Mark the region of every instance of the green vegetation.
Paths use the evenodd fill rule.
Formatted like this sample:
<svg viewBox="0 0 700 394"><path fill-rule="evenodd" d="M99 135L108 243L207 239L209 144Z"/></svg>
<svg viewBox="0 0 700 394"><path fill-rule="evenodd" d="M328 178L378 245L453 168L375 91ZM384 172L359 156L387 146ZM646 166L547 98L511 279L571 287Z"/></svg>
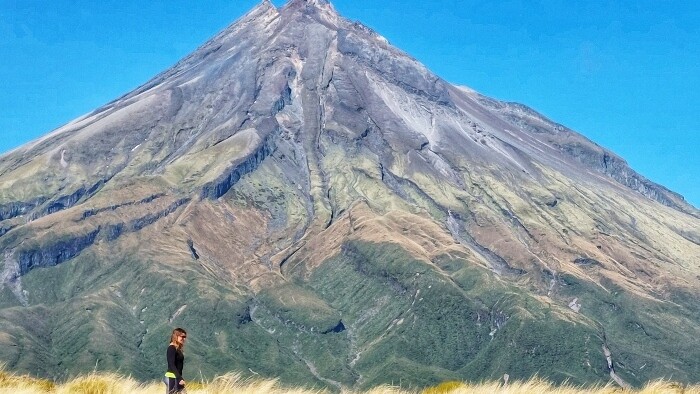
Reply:
<svg viewBox="0 0 700 394"><path fill-rule="evenodd" d="M677 370L687 370L697 355L697 332L680 332L663 320L691 319L689 309L681 305L641 299L612 288L605 290L571 276L562 276L558 297L564 305L535 298L519 286L497 278L463 258L441 255L431 262L410 257L399 245L353 241L345 243L341 252L309 272L302 261L291 262L287 283L253 294L231 290L195 268L172 274L159 264L130 256L107 262L91 250L54 268L33 270L21 280L32 307L12 308L11 294L4 294L2 331L12 335L0 349L0 354L12 369L63 379L88 371L127 371L139 379L154 379L162 374L164 342L173 326L184 326L191 333L187 351L189 375L210 379L227 370L235 369L297 385L312 383L332 390L342 387L370 388L382 383L426 387L450 380L498 379L505 374L521 380L537 376L559 383L582 384L609 380L602 343L611 349L617 371L626 381L639 386L651 377L673 373L683 381L692 381L691 373L679 377ZM584 307L579 315L565 308L565 300L577 296Z"/></svg>
<svg viewBox="0 0 700 394"><path fill-rule="evenodd" d="M698 319L697 304L692 297L677 296L676 302L656 300L632 295L609 282L600 287L565 274L561 279L563 283L560 296L566 299L577 297L582 306L581 313L596 322L612 353L616 372L633 385L640 386L652 378L661 376L692 382L700 375L700 366L696 362L700 357L700 327L692 323Z"/></svg>

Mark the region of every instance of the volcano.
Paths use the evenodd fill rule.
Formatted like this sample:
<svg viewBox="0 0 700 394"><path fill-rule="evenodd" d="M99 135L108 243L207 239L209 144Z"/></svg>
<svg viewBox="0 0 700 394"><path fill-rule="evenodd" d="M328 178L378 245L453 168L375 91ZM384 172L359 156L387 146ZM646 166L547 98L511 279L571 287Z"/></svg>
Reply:
<svg viewBox="0 0 700 394"><path fill-rule="evenodd" d="M185 58L134 91L0 158L0 357L10 370L59 379L95 369L127 373L144 380L163 376L165 343L173 327L182 326L189 332L185 378L240 371L307 386L360 389L391 382L419 387L446 380L525 379L536 375L557 382L584 384L614 381L633 386L662 377L693 384L700 375L700 212L677 194L637 174L622 158L521 104L498 101L443 80L370 28L344 18L325 0L292 0L279 9L266 0Z"/></svg>

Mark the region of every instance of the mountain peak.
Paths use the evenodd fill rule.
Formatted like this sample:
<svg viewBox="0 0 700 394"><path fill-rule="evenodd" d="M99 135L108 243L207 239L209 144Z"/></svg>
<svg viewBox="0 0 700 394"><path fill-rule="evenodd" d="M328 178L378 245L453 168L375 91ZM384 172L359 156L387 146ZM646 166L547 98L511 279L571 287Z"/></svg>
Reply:
<svg viewBox="0 0 700 394"><path fill-rule="evenodd" d="M306 15L332 29L337 28L342 18L341 17L330 2L326 0L290 0L280 9L280 13L290 16L295 14Z"/></svg>
<svg viewBox="0 0 700 394"><path fill-rule="evenodd" d="M248 15L252 14L256 14L269 12L270 9L277 11L277 7L274 6L270 0L262 0L259 4L251 9L243 19Z"/></svg>
<svg viewBox="0 0 700 394"><path fill-rule="evenodd" d="M325 0L290 0L288 4L302 4L310 6L314 6L318 7L331 5L329 1Z"/></svg>
<svg viewBox="0 0 700 394"><path fill-rule="evenodd" d="M337 12L331 3L327 0L290 0L285 6L285 8L298 8L315 9L323 12L332 14L337 15Z"/></svg>

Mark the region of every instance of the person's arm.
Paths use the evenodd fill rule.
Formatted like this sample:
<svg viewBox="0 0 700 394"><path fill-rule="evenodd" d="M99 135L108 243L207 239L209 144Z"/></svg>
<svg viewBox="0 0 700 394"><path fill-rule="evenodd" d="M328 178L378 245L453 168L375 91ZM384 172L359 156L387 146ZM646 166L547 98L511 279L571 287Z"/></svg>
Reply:
<svg viewBox="0 0 700 394"><path fill-rule="evenodd" d="M174 346L169 346L167 350L167 357L168 371L174 373L176 376L176 380L179 382L183 380L178 369L177 368L175 363L176 357L176 350Z"/></svg>

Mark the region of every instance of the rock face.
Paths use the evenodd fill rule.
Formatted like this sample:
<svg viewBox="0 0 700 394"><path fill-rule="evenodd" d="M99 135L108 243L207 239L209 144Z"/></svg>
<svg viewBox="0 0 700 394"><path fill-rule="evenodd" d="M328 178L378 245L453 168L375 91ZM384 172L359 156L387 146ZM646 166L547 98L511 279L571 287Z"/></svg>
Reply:
<svg viewBox="0 0 700 394"><path fill-rule="evenodd" d="M324 0L293 0L279 10L266 1L184 59L138 89L0 158L0 236L2 279L0 294L0 357L10 369L61 379L91 369L118 370L147 380L162 375L164 350L171 327L184 326L190 334L185 376L217 374L234 370L281 378L284 382L342 389L400 382L416 387L448 379L523 379L534 375L578 384L604 382L613 376L634 386L660 377L695 383L700 375L700 212L674 193L637 175L620 157L522 105L495 101L468 89L450 85L367 27L344 19Z"/></svg>

